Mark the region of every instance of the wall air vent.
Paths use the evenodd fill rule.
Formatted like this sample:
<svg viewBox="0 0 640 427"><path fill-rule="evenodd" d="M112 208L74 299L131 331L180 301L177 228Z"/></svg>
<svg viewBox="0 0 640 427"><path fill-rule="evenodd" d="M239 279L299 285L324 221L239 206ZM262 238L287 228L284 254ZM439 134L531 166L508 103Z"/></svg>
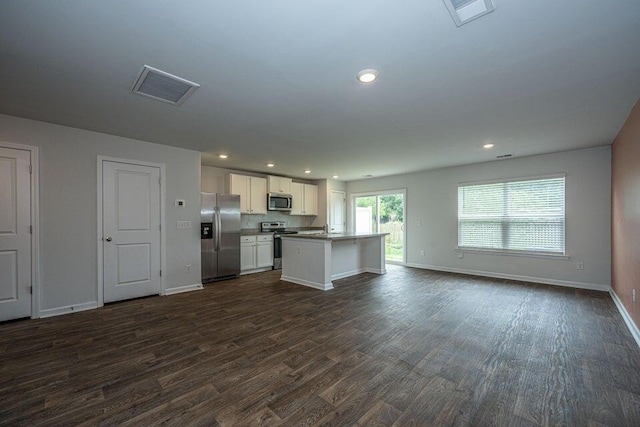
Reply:
<svg viewBox="0 0 640 427"><path fill-rule="evenodd" d="M459 27L479 17L491 12L495 9L492 0L443 0L456 25Z"/></svg>
<svg viewBox="0 0 640 427"><path fill-rule="evenodd" d="M142 70L133 87L131 92L175 105L181 105L200 85L149 66L145 65Z"/></svg>
<svg viewBox="0 0 640 427"><path fill-rule="evenodd" d="M496 156L497 159L502 159L512 157L512 154L506 154L502 155Z"/></svg>

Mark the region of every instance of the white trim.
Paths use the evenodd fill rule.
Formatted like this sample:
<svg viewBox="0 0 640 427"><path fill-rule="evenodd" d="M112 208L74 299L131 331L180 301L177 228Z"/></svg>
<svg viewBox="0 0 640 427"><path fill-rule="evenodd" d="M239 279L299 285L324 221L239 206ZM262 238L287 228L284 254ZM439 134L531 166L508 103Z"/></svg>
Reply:
<svg viewBox="0 0 640 427"><path fill-rule="evenodd" d="M403 194L403 260L400 262L391 262L400 265L407 265L407 249L408 243L407 238L408 210L407 187L387 190L369 191L349 194L350 198L350 203L347 209L350 214L348 217L349 219L347 224L349 230L355 230L355 218L356 212L355 197L375 196L377 197L383 195Z"/></svg>
<svg viewBox="0 0 640 427"><path fill-rule="evenodd" d="M332 275L330 280L338 280L344 278L353 276L367 272L367 269L363 268L358 269Z"/></svg>
<svg viewBox="0 0 640 427"><path fill-rule="evenodd" d="M535 277L491 272L444 267L412 263L407 263L407 267L413 267L423 269L462 274L504 279L527 282L560 286L574 288L600 291L607 292L611 289L610 285L587 283Z"/></svg>
<svg viewBox="0 0 640 427"><path fill-rule="evenodd" d="M164 293L165 296L181 293L199 290L203 290L203 284L199 283L196 283L196 284L181 286L166 289Z"/></svg>
<svg viewBox="0 0 640 427"><path fill-rule="evenodd" d="M44 318L72 313L89 310L96 309L98 308L98 304L95 300L91 302L88 302L66 306L53 308L49 309L44 309L40 311L40 318Z"/></svg>
<svg viewBox="0 0 640 427"><path fill-rule="evenodd" d="M633 320L617 295L612 288L609 292L616 306L629 330L634 339L640 348L640 330Z"/></svg>
<svg viewBox="0 0 640 427"><path fill-rule="evenodd" d="M566 173L555 173L557 174L536 175L523 177L521 176L509 178L499 178L495 179L478 181L458 182L457 186L459 187L463 186L480 185L500 183L508 183L515 182L532 181L548 179L562 178L566 179L567 175Z"/></svg>
<svg viewBox="0 0 640 427"><path fill-rule="evenodd" d="M572 257L566 255L560 254L545 253L539 252L523 251L492 249L488 249L464 247L456 247L454 251L463 253L482 254L504 256L512 256L525 257L538 258L562 260L568 260Z"/></svg>
<svg viewBox="0 0 640 427"><path fill-rule="evenodd" d="M334 288L331 282L324 284L317 282L313 282L302 279L294 278L287 276L281 275L280 280L297 284L325 291L330 290Z"/></svg>
<svg viewBox="0 0 640 427"><path fill-rule="evenodd" d="M245 275L263 272L269 271L273 270L273 267L271 266L267 267L263 267L252 269L241 271L239 274L240 276Z"/></svg>
<svg viewBox="0 0 640 427"><path fill-rule="evenodd" d="M102 239L103 217L103 208L102 204L103 198L102 190L103 182L103 162L105 161L151 167L160 168L160 260L162 275L161 274L160 295L165 295L166 259L166 216L165 212L166 196L166 165L162 163L153 163L128 159L124 159L98 155L97 158L97 257L97 305L101 308L104 304L103 262L103 248Z"/></svg>
<svg viewBox="0 0 640 427"><path fill-rule="evenodd" d="M41 317L40 310L40 244L39 189L39 154L38 147L29 145L0 141L0 147L4 148L27 151L30 153L31 170L30 181L30 191L31 195L30 206L31 224L33 228L31 239L31 284L32 288L31 303L31 318L33 319Z"/></svg>

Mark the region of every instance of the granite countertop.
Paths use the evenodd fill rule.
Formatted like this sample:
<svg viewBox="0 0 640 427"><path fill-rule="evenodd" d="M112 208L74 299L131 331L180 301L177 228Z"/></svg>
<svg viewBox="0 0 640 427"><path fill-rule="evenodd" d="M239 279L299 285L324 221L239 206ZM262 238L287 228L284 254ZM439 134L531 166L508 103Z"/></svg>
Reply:
<svg viewBox="0 0 640 427"><path fill-rule="evenodd" d="M282 238L297 238L319 240L344 240L364 238L379 237L388 235L390 233L352 233L347 232L345 233L336 233L306 234L284 235L283 234Z"/></svg>

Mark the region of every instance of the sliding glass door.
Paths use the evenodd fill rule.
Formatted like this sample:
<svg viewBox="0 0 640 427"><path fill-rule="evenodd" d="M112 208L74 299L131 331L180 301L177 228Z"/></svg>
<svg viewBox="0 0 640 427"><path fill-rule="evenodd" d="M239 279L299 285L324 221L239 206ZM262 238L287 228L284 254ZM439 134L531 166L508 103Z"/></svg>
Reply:
<svg viewBox="0 0 640 427"><path fill-rule="evenodd" d="M354 223L356 232L374 232L389 233L385 240L385 255L387 261L401 263L405 263L405 252L404 248L405 234L404 220L405 206L405 192L396 190L388 192L377 192L369 194L354 195L353 200Z"/></svg>

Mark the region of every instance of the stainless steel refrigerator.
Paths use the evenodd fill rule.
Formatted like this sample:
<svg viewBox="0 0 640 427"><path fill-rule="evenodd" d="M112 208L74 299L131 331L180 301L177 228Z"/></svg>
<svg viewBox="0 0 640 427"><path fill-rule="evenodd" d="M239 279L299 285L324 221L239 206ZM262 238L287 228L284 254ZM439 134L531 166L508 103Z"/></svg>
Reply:
<svg viewBox="0 0 640 427"><path fill-rule="evenodd" d="M212 193L201 193L201 250L202 282L205 283L221 279L237 277L240 272L240 231L241 227L240 204L240 195L235 195Z"/></svg>

